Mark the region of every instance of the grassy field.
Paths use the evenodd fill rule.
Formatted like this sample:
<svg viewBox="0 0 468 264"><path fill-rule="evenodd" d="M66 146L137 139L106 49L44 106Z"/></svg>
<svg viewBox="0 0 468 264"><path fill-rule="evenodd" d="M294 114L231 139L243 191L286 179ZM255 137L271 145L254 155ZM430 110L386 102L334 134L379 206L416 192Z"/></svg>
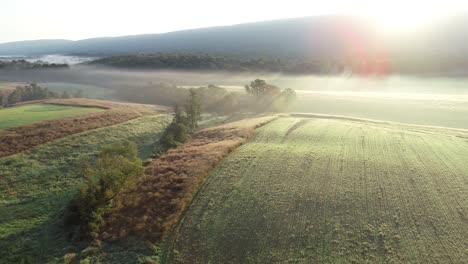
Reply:
<svg viewBox="0 0 468 264"><path fill-rule="evenodd" d="M27 125L33 123L48 120L61 118L66 117L75 116L103 111L103 109L97 108L86 107L66 106L59 105L39 104L33 104L31 105L26 105L22 106L3 109L0 109L0 129L4 129L23 125Z"/></svg>
<svg viewBox="0 0 468 264"><path fill-rule="evenodd" d="M361 83L355 83L352 90L320 90L308 89L296 90L297 99L289 110L298 113L313 113L349 116L367 119L383 120L393 122L431 126L437 126L468 129L468 90L462 89L460 84L453 85L459 89L455 89L450 82L443 90L440 83L437 90L411 89L419 86L414 83L410 83L415 87L402 86L391 86L391 90L382 85L376 85L370 89ZM244 88L240 86L222 86L230 91L235 92L244 92ZM316 89L327 88L327 85L315 87ZM347 88L343 81L342 89ZM331 88L337 89L338 83ZM426 81L424 85L430 85Z"/></svg>
<svg viewBox="0 0 468 264"><path fill-rule="evenodd" d="M296 112L316 113L351 116L355 117L421 125L450 127L468 129L468 95L464 94L433 94L366 92L298 91L298 95L297 100L291 111Z"/></svg>
<svg viewBox="0 0 468 264"><path fill-rule="evenodd" d="M62 225L63 210L75 194L82 181L78 174L82 160L96 155L100 147L121 140L131 140L137 143L139 147L139 155L143 160L149 157L155 146L161 132L170 120L170 116L164 115L143 117L119 124L65 137L36 148L29 152L0 159L0 263L63 263L62 256L70 252L79 252L82 248L78 245L70 242ZM132 246L127 246L125 257L134 260L139 257L131 254L152 254L152 252L140 242L135 242L138 251L131 251ZM128 259L118 255L123 251L113 246L109 251L113 250L122 263L129 263Z"/></svg>
<svg viewBox="0 0 468 264"><path fill-rule="evenodd" d="M430 263L465 263L468 258L468 133L441 129L429 129L400 125L325 119L286 117L277 120L259 129L251 142L241 147L223 161L213 170L172 236L167 241L165 263Z"/></svg>

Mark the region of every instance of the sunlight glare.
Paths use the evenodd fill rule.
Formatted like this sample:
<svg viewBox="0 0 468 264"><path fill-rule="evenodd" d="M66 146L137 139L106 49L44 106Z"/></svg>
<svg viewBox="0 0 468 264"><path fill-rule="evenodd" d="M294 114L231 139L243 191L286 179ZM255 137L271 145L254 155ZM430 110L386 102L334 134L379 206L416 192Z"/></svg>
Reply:
<svg viewBox="0 0 468 264"><path fill-rule="evenodd" d="M405 31L419 28L428 24L435 19L446 15L455 10L450 9L450 5L443 5L443 3L438 2L424 1L426 2L416 1L394 0L384 3L380 2L380 3L363 7L363 11L387 31Z"/></svg>

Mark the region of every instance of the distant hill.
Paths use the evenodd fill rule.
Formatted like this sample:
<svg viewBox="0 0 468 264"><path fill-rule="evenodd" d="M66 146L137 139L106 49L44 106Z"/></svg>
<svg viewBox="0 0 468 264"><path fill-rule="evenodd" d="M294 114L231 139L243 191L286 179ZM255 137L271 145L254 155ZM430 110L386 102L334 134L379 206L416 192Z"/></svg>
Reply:
<svg viewBox="0 0 468 264"><path fill-rule="evenodd" d="M23 41L3 43L0 44L0 55L36 55L51 54L64 51L66 49L67 45L73 43L73 41L67 40L60 40L37 40Z"/></svg>
<svg viewBox="0 0 468 264"><path fill-rule="evenodd" d="M321 16L303 18L251 23L246 24L179 31L161 34L155 34L88 39L77 41L54 40L26 41L0 44L0 55L40 55L54 53L105 55L124 53L187 52L198 53L223 54L249 56L278 56L303 57L306 53L307 57L320 58L331 56L338 56L347 50L354 39L364 40L368 46L370 31L365 22L358 18L343 16ZM340 33L346 28L346 34Z"/></svg>
<svg viewBox="0 0 468 264"><path fill-rule="evenodd" d="M425 67L427 60L454 65L464 62L468 56L468 46L465 42L465 37L468 32L468 16L462 15L439 20L418 31L395 34L382 34L370 21L357 17L332 15L279 20L236 25L179 31L169 33L88 39L78 41L52 40L25 41L0 44L0 55L22 55L65 54L108 55L138 53L167 53L182 52L218 54L247 57L283 57L299 59L318 60L377 57L381 59L390 59L394 61L411 59L416 65L422 61L420 67Z"/></svg>

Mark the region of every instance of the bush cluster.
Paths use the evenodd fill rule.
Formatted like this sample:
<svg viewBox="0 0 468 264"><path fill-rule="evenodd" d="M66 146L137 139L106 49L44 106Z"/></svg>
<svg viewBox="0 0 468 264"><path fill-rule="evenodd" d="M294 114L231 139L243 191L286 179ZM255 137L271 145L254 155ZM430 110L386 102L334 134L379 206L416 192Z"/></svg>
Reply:
<svg viewBox="0 0 468 264"><path fill-rule="evenodd" d="M199 97L194 89L189 90L190 93L183 110L176 104L174 108L174 113L173 120L166 129L163 134L158 145L160 149L156 150L156 154L160 154L166 151L167 149L172 148L178 145L186 142L190 139L190 135L198 126L198 122L201 117L201 109L202 105Z"/></svg>
<svg viewBox="0 0 468 264"><path fill-rule="evenodd" d="M116 143L102 148L95 162L86 164L82 170L82 174L85 179L85 185L81 187L79 197L71 207L73 212L66 219L67 224L79 223L80 234L88 238L97 238L100 228L104 223L103 217L109 210L115 197L134 184L139 176L143 175L144 169L142 162L137 155L137 148L135 143L128 141Z"/></svg>
<svg viewBox="0 0 468 264"><path fill-rule="evenodd" d="M293 89L289 88L282 90L280 88L270 84L268 84L265 80L257 79L246 85L245 87L246 92L254 97L253 109L259 112L268 111L287 111L296 98L296 93Z"/></svg>

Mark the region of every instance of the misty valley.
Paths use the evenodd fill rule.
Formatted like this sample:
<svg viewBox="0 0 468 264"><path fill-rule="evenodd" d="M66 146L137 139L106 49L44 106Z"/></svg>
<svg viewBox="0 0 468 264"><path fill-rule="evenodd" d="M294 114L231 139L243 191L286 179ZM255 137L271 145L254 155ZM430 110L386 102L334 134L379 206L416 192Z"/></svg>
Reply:
<svg viewBox="0 0 468 264"><path fill-rule="evenodd" d="M222 88L228 93L245 94L243 85L256 78L264 79L278 87L294 89L298 95L295 104L290 107L289 112L308 113L315 113L347 116L412 124L461 128L468 128L468 117L465 113L468 109L468 79L463 77L441 77L437 76L427 77L404 75L394 75L375 77L340 75L296 75L277 73L263 73L213 71L203 72L164 70L140 70L78 65L65 70L23 71L12 71L0 75L1 86L11 86L27 83L32 80L54 91L72 93L80 90L85 97L109 100L120 100L138 103L156 103L171 107L180 100L175 96L164 99L158 98L158 86L172 86L186 89L214 85Z"/></svg>
<svg viewBox="0 0 468 264"><path fill-rule="evenodd" d="M16 11L28 1L6 1L1 7L10 11L15 30L8 28L0 36L0 263L64 263L68 264L117 263L173 264L182 263L465 263L468 258L468 50L466 45L467 19L466 13L445 14L442 7L399 1L377 4L388 7L383 11L356 4L362 15L336 13L315 2L313 9L300 3L277 4L260 0L229 5L240 24L228 25L230 12L206 13L220 3L197 2L196 7L184 2L186 13L174 2L124 1L111 5L86 0L74 4L48 0L42 5L28 3L49 16L38 17ZM194 28L202 17L214 27ZM149 25L161 33L140 34ZM242 17L256 10L253 20ZM51 27L51 16L61 23ZM303 17L303 10L308 10L312 16ZM190 26L180 24L190 17ZM48 31L58 36L49 39ZM253 8L236 9L239 5ZM437 16L426 14L431 9Z"/></svg>

